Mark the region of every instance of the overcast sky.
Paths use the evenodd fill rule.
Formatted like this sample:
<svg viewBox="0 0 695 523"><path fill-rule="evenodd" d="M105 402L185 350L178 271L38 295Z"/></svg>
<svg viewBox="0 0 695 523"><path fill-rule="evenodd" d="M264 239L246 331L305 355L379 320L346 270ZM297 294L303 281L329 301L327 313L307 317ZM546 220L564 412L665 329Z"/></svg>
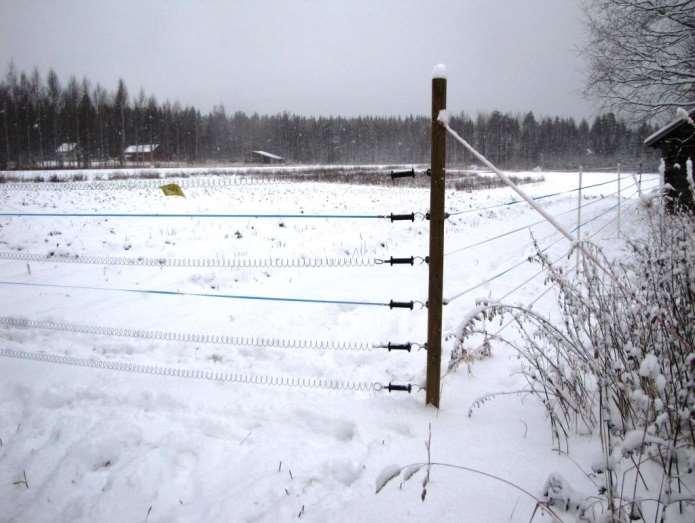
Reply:
<svg viewBox="0 0 695 523"><path fill-rule="evenodd" d="M309 115L426 114L429 106L429 83L433 65L443 61L449 70L449 109L473 113L494 109L580 117L594 115L592 105L582 99L583 65L575 50L584 36L578 0L225 0L213 1L189 0L0 0L0 62L5 68L11 59L19 69L39 68L43 75L52 66L63 80L70 75L84 76L113 90L119 77L124 77L132 95L142 87L160 100L171 99L207 110L221 102L227 109L275 113L283 110Z"/></svg>

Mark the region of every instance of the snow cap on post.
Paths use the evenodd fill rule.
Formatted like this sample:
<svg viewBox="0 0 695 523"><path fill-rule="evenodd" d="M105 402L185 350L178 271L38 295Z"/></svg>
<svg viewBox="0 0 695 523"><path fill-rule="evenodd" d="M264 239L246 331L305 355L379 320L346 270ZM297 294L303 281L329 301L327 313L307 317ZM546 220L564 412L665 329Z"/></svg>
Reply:
<svg viewBox="0 0 695 523"><path fill-rule="evenodd" d="M433 69L432 74L433 79L437 78L446 79L447 77L447 72L446 65L441 63L436 65L435 65Z"/></svg>

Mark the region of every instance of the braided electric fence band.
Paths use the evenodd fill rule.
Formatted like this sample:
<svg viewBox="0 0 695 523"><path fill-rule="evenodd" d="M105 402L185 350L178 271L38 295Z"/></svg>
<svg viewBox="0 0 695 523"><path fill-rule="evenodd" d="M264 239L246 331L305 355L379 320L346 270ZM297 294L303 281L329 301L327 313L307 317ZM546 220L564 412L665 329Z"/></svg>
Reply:
<svg viewBox="0 0 695 523"><path fill-rule="evenodd" d="M169 341L224 345L244 347L298 349L336 351L355 351L362 352L384 347L386 345L367 342L291 339L235 336L200 333L188 333L85 325L73 324L65 322L43 321L0 316L0 325L5 327L31 329L40 329L96 335Z"/></svg>
<svg viewBox="0 0 695 523"><path fill-rule="evenodd" d="M94 256L68 255L44 255L35 253L15 252L0 252L0 259L5 260L29 262L39 262L120 266L180 267L249 269L262 268L332 268L371 267L384 264L382 260L364 257L345 257L285 258L179 258L145 257Z"/></svg>
<svg viewBox="0 0 695 523"><path fill-rule="evenodd" d="M116 180L79 181L61 182L22 182L0 183L0 190L33 192L52 191L94 190L101 191L124 190L149 190L158 189L163 185L174 183L185 189L213 188L212 189L237 186L267 185L286 184L292 181L281 177L262 177L242 175L233 175L216 178L199 178L195 177L187 178L167 178Z"/></svg>
<svg viewBox="0 0 695 523"><path fill-rule="evenodd" d="M382 390L383 386L377 382L353 382L337 379L293 377L262 375L249 375L238 373L193 369L165 367L153 365L146 365L122 362L79 358L53 354L28 352L9 349L0 349L0 357L20 359L88 368L104 369L117 371L194 379L201 379L229 383L249 384L281 387L310 388L336 391L341 390L356 392L372 392Z"/></svg>

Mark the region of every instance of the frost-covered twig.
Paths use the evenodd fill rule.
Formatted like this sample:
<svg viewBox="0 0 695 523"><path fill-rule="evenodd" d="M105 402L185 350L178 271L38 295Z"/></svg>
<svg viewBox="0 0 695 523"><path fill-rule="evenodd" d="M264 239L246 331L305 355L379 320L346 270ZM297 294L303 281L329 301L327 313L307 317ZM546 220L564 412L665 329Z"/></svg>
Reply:
<svg viewBox="0 0 695 523"><path fill-rule="evenodd" d="M27 479L26 472L27 471L23 470L23 479L13 482L13 485L23 485L27 488L25 489L29 489L28 481Z"/></svg>
<svg viewBox="0 0 695 523"><path fill-rule="evenodd" d="M532 389L520 389L520 390L497 392L488 393L478 397L474 400L469 408L468 413L468 417L472 417L473 411L488 402L495 398L503 396L513 395L530 394L536 393L536 391Z"/></svg>
<svg viewBox="0 0 695 523"><path fill-rule="evenodd" d="M429 462L413 463L405 466L391 465L386 468L379 474L377 482L377 493L381 491L388 483L397 477L401 475L403 483L407 481L423 468L432 467L437 467L448 468L467 472L489 478L502 483L515 489L534 501L538 507L545 511L552 517L554 521L561 523L563 522L559 515L548 506L547 501L539 497L517 484L500 476L478 469L461 465L442 462Z"/></svg>

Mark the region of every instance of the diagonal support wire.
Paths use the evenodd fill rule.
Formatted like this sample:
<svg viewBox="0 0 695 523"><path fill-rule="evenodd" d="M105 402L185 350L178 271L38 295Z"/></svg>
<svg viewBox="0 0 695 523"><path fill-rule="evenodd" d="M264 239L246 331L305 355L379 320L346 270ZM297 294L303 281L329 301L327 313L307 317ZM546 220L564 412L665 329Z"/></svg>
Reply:
<svg viewBox="0 0 695 523"><path fill-rule="evenodd" d="M609 278L613 280L623 291L630 292L623 283L588 249L569 232L551 215L547 212L531 198L520 188L510 180L508 176L491 162L451 128L448 122L449 118L445 109L438 114L437 120L451 135L479 160L494 172L525 201L551 224L579 250L585 258L592 262L595 266Z"/></svg>
<svg viewBox="0 0 695 523"><path fill-rule="evenodd" d="M445 253L445 256L453 255L491 242L532 228L541 224L546 223L546 220L542 219L517 228L512 229L491 237L469 244L468 244ZM585 209L594 204L599 203L611 196L618 194L617 190L616 192L598 198L582 206ZM563 216L577 211L577 207L574 207L566 211L561 212L556 216ZM636 186L633 184L623 189L624 190Z"/></svg>
<svg viewBox="0 0 695 523"><path fill-rule="evenodd" d="M520 267L529 261L529 258L524 258L492 276L450 297L445 300L449 303L479 288L484 286L497 279L511 272ZM575 226L570 232L573 233L580 227L588 224L604 216L620 206L619 203L610 207L603 212L599 213L590 219L585 221L580 225ZM545 252L552 247L566 238L562 236L541 249L541 252Z"/></svg>
<svg viewBox="0 0 695 523"><path fill-rule="evenodd" d="M475 207L458 211L449 212L450 216L456 216L479 211L488 210L520 204L526 201L522 199L483 207ZM537 201L561 195L570 194L579 190L578 188L575 188L567 190L533 197L532 200ZM602 182L590 185L584 186L583 189L593 188L610 184L615 184L617 180L609 180L611 181ZM622 180L630 179L630 176L625 176L619 179Z"/></svg>
<svg viewBox="0 0 695 523"><path fill-rule="evenodd" d="M541 269L526 280L509 291L495 301L499 303L506 299L546 271ZM537 296L525 305L525 308L530 309L541 299L554 290L554 287L548 286ZM515 321L517 317L513 316L503 323L490 337L496 338ZM599 229L592 232L588 237L592 238L596 236L617 220L617 216L603 224ZM572 248L552 262L553 264L557 263L563 258L572 253ZM452 373L456 367L450 365L442 377L443 379ZM447 337L455 336L456 329L451 329L444 335ZM480 350L483 346L484 341L476 347L473 352ZM576 271L577 267L575 266L567 273L570 274Z"/></svg>
<svg viewBox="0 0 695 523"><path fill-rule="evenodd" d="M497 174L498 177L513 190L527 203L572 243L576 242L575 237L570 234L559 222L542 207L535 202L526 192L511 181L507 175L493 164L450 127L448 121L448 115L445 110L439 113L437 120L447 131L472 154L480 161Z"/></svg>

